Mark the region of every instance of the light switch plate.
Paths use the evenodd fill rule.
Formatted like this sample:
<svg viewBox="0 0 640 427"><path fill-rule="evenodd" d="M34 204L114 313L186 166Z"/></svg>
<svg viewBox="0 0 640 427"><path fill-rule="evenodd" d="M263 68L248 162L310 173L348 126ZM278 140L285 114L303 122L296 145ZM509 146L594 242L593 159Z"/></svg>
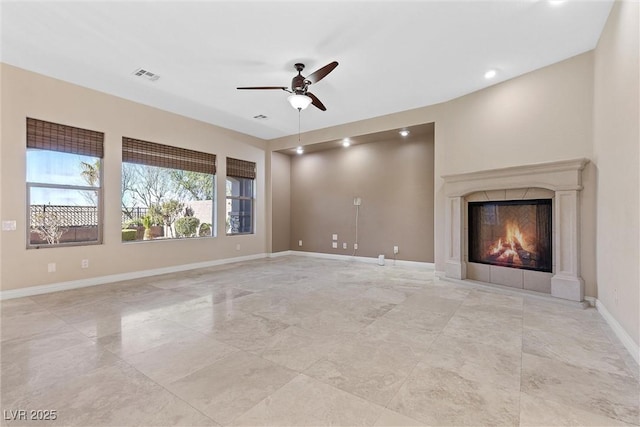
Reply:
<svg viewBox="0 0 640 427"><path fill-rule="evenodd" d="M16 229L16 221L14 220L5 220L7 221L2 221L2 230L5 231L15 231Z"/></svg>

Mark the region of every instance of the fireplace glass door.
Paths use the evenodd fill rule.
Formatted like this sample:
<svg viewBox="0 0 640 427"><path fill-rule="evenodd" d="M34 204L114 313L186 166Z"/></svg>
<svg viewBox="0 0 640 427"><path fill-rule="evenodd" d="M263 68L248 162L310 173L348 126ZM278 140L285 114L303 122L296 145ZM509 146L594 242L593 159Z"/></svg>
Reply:
<svg viewBox="0 0 640 427"><path fill-rule="evenodd" d="M468 225L469 261L479 263L547 272L552 272L552 203L551 199L502 201L488 202L468 202Z"/></svg>

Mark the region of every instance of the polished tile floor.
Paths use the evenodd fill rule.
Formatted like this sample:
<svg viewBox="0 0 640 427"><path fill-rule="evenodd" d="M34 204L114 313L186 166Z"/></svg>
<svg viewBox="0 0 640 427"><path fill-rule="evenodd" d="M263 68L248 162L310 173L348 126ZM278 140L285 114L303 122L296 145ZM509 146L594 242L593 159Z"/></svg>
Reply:
<svg viewBox="0 0 640 427"><path fill-rule="evenodd" d="M207 426L212 425L362 426L477 425L637 425L639 421L638 368L596 311L541 298L434 280L433 272L411 267L385 266L293 256L236 264L1 302L1 387L2 425L149 425ZM27 418L55 410L56 421L15 420L24 409Z"/></svg>

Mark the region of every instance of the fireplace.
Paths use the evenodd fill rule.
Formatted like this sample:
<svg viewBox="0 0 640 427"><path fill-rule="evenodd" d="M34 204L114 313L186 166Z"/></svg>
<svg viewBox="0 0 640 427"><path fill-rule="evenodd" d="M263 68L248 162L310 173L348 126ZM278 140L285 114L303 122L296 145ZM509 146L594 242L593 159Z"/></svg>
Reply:
<svg viewBox="0 0 640 427"><path fill-rule="evenodd" d="M573 159L546 163L518 165L499 169L444 175L444 266L443 277L460 280L469 280L551 294L556 297L576 301L584 301L584 282L580 275L580 217L582 181L582 172L589 160ZM527 209L531 212L522 215L511 212ZM476 237L470 237L469 228L477 229ZM523 223L520 216L529 217Z"/></svg>
<svg viewBox="0 0 640 427"><path fill-rule="evenodd" d="M552 272L552 206L551 199L537 199L535 200L522 200L475 202L468 202L468 258L470 262L537 271Z"/></svg>

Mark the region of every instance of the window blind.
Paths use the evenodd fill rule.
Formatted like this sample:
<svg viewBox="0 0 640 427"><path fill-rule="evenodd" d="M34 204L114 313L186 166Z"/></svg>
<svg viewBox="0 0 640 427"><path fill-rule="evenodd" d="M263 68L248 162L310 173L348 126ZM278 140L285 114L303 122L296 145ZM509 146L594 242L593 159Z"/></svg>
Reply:
<svg viewBox="0 0 640 427"><path fill-rule="evenodd" d="M234 177L256 179L256 163L227 157L227 176Z"/></svg>
<svg viewBox="0 0 640 427"><path fill-rule="evenodd" d="M104 158L104 133L70 126L45 121L31 118L27 118L27 148L40 149Z"/></svg>
<svg viewBox="0 0 640 427"><path fill-rule="evenodd" d="M216 174L216 155L182 148L165 145L136 139L127 137L122 137L122 161L132 163L197 172L201 173Z"/></svg>

